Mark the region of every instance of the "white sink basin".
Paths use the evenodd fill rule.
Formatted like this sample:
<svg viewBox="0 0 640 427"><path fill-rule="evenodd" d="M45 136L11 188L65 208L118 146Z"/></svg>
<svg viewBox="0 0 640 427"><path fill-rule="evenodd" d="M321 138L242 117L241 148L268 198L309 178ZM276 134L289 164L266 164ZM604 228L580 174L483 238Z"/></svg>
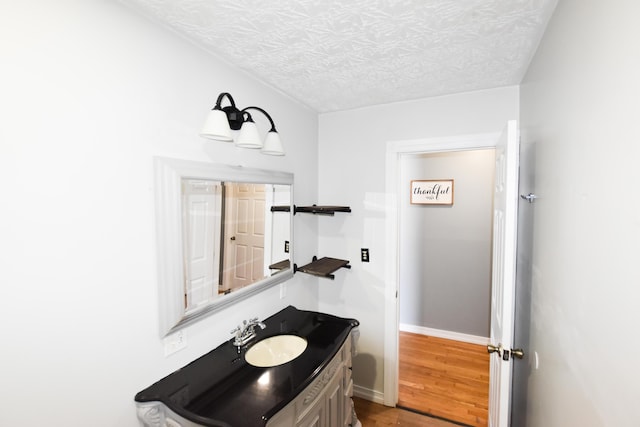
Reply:
<svg viewBox="0 0 640 427"><path fill-rule="evenodd" d="M295 335L279 335L261 340L250 348L245 355L245 360L251 365L258 367L271 367L281 365L293 360L302 354L307 346L307 340Z"/></svg>

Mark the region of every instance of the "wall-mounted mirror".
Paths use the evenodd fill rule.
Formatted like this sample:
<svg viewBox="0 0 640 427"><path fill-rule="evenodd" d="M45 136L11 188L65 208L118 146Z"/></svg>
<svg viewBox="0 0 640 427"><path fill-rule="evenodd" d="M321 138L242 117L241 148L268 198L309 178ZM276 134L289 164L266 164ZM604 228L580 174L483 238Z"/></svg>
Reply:
<svg viewBox="0 0 640 427"><path fill-rule="evenodd" d="M198 319L290 278L293 274L292 265L292 196L293 174L157 157L155 161L155 186L161 335L166 335Z"/></svg>

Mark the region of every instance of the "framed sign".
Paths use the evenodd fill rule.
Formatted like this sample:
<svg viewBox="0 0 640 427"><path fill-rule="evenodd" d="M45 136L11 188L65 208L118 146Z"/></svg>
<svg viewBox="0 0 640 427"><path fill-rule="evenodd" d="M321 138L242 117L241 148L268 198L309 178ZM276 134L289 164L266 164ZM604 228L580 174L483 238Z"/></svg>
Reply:
<svg viewBox="0 0 640 427"><path fill-rule="evenodd" d="M411 180L410 204L435 205L453 205L454 195L454 182L453 178L448 180Z"/></svg>

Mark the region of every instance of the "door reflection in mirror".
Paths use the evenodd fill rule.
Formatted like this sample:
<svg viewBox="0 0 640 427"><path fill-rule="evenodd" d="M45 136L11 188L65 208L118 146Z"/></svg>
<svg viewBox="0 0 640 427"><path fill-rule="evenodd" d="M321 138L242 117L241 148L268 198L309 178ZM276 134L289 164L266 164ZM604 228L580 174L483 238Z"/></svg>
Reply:
<svg viewBox="0 0 640 427"><path fill-rule="evenodd" d="M205 305L218 296L220 284L219 284L221 252L219 243L221 238L222 210L222 183L217 181L182 179L182 216L185 289L185 310L189 311Z"/></svg>
<svg viewBox="0 0 640 427"><path fill-rule="evenodd" d="M218 312L292 278L293 233L292 226L293 207L292 200L294 175L286 172L160 157L154 157L154 177L158 294L160 335L164 337L211 314ZM235 270L241 270L257 279L241 287L234 287L223 281L226 255L232 250L224 247L225 232L229 237L239 237L225 230L226 201L225 196L228 183L251 183L263 186L264 199L259 202L263 207L254 209L252 217L258 218L257 227L262 228L262 259L246 256L244 260L251 260L251 266L233 264Z"/></svg>
<svg viewBox="0 0 640 427"><path fill-rule="evenodd" d="M290 224L288 215L274 215L271 211L272 206L290 204L290 186L258 183L235 182L182 178L182 216L184 267L184 306L187 313L206 305L218 298L259 281L271 275L275 264L289 259L285 242L289 240L289 230Z"/></svg>
<svg viewBox="0 0 640 427"><path fill-rule="evenodd" d="M223 221L223 243L224 263L221 287L223 293L231 292L263 278L268 275L268 265L265 266L265 215L271 216L270 210L265 210L265 184L241 183L224 183L224 197L225 203Z"/></svg>

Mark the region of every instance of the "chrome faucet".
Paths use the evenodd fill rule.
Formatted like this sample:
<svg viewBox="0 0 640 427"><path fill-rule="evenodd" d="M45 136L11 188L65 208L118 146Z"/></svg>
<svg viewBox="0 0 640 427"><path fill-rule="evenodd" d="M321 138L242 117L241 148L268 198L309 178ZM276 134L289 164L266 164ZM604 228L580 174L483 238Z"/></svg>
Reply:
<svg viewBox="0 0 640 427"><path fill-rule="evenodd" d="M249 320L244 320L242 324L233 329L230 333L235 335L233 345L237 346L238 350L256 336L255 327L257 326L261 329L265 329L266 325L258 320L258 318L254 318Z"/></svg>

